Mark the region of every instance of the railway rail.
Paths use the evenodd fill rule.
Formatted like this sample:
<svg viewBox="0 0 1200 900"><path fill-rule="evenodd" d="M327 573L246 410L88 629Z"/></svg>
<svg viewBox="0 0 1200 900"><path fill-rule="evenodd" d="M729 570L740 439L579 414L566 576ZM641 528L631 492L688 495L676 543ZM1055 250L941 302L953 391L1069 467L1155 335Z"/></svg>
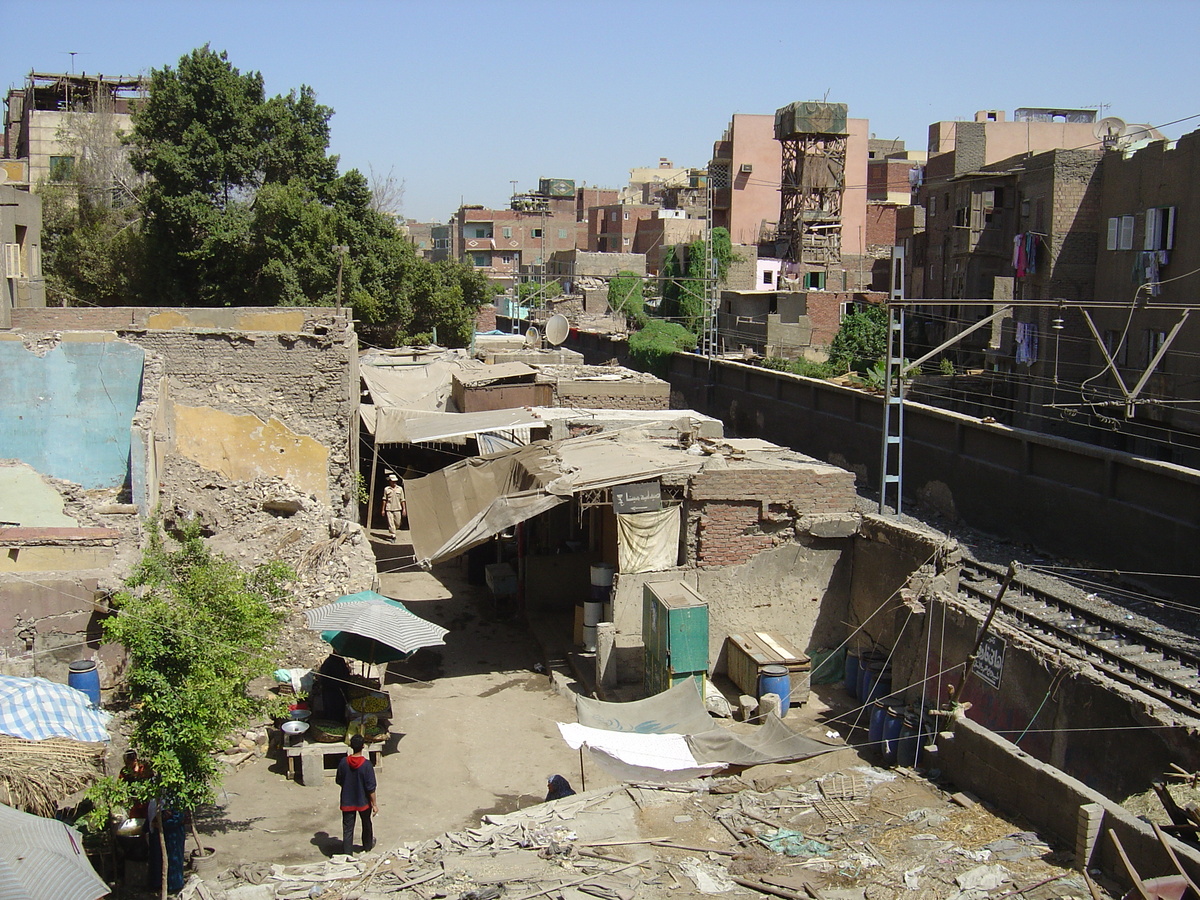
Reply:
<svg viewBox="0 0 1200 900"><path fill-rule="evenodd" d="M1135 628L1118 613L1106 613L1096 608L1099 604L1086 604L1072 600L1067 589L1057 592L1033 583L1028 570L1019 567L1000 603L999 611L1019 623L1028 635L1091 665L1111 678L1151 696L1179 712L1200 718L1200 658L1168 640L1163 640ZM959 591L991 604L995 599L1008 570L968 558L964 561ZM1119 603L1100 596L1103 603L1119 609Z"/></svg>

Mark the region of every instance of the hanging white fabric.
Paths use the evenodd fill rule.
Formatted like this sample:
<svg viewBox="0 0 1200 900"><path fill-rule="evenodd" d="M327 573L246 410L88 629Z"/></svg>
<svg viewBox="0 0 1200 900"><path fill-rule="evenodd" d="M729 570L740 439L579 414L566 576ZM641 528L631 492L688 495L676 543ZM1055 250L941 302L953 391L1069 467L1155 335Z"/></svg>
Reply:
<svg viewBox="0 0 1200 900"><path fill-rule="evenodd" d="M632 574L669 569L677 566L681 515L681 506L671 506L658 511L617 515L619 571L624 574Z"/></svg>

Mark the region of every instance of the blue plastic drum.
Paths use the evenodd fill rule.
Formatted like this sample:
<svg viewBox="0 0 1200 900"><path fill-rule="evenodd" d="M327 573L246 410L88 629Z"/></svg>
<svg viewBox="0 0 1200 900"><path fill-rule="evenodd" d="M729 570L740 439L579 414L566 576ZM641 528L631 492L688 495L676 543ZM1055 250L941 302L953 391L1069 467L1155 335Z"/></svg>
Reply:
<svg viewBox="0 0 1200 900"><path fill-rule="evenodd" d="M759 670L758 691L759 700L766 694L771 693L780 697L780 717L786 716L790 706L790 675L787 668L781 665L766 665Z"/></svg>
<svg viewBox="0 0 1200 900"><path fill-rule="evenodd" d="M859 651L854 649L849 649L846 655L844 670L844 685L846 690L852 698L859 699L857 686L859 678Z"/></svg>
<svg viewBox="0 0 1200 900"><path fill-rule="evenodd" d="M95 660L80 660L69 664L68 685L82 692L88 696L93 705L99 707L101 700L99 675Z"/></svg>

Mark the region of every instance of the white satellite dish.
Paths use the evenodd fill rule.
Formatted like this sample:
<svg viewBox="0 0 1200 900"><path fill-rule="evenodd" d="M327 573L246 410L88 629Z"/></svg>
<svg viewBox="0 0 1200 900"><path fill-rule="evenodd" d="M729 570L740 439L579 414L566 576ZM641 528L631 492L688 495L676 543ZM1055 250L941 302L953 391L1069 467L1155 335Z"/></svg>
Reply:
<svg viewBox="0 0 1200 900"><path fill-rule="evenodd" d="M569 334L570 327L568 319L564 316L560 314L554 314L545 324L545 339L550 345L557 346L565 341Z"/></svg>
<svg viewBox="0 0 1200 900"><path fill-rule="evenodd" d="M1142 141L1149 141L1155 139L1155 131L1153 127L1147 124L1128 124L1123 127L1120 137L1123 146Z"/></svg>
<svg viewBox="0 0 1200 900"><path fill-rule="evenodd" d="M1118 117L1104 117L1094 123L1093 133L1097 139L1103 142L1106 147L1114 146L1121 137L1126 127L1126 123Z"/></svg>
<svg viewBox="0 0 1200 900"><path fill-rule="evenodd" d="M530 327L525 334L526 347L533 349L540 349L542 342L542 335L536 327Z"/></svg>

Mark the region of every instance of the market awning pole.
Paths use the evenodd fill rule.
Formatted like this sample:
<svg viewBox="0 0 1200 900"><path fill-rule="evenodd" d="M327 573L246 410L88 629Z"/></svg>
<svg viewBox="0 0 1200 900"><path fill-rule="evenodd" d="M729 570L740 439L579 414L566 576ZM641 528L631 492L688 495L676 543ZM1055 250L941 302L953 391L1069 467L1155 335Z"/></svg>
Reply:
<svg viewBox="0 0 1200 900"><path fill-rule="evenodd" d="M584 758L583 747L581 743L579 750L580 773L581 787L581 791L586 791L586 780L584 770Z"/></svg>

